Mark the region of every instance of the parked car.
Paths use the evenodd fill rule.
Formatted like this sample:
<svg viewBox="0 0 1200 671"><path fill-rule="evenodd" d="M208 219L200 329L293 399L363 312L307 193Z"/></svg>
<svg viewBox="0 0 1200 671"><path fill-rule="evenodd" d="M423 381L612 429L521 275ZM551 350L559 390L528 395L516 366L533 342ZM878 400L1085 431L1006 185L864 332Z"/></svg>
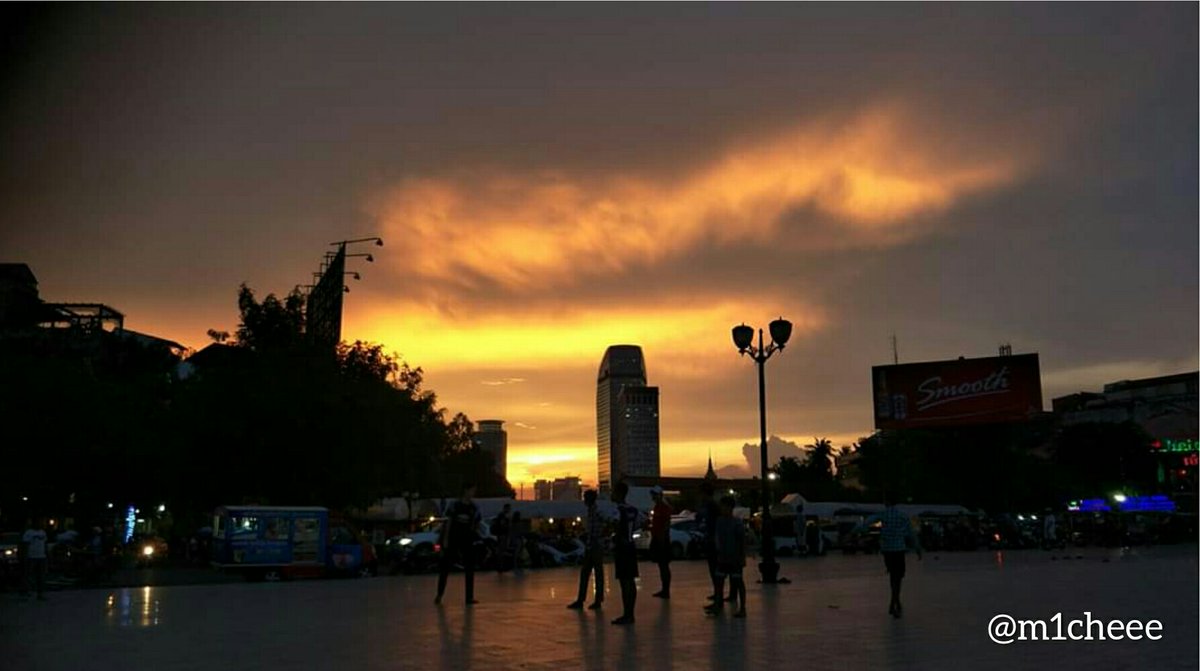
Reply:
<svg viewBox="0 0 1200 671"><path fill-rule="evenodd" d="M671 525L672 529L684 532L688 535L688 541L684 548L684 556L688 559L698 559L704 557L704 547L705 535L702 524L692 516L680 516L673 518Z"/></svg>
<svg viewBox="0 0 1200 671"><path fill-rule="evenodd" d="M5 532L0 534L0 567L20 566L20 546L22 539L22 532Z"/></svg>
<svg viewBox="0 0 1200 671"><path fill-rule="evenodd" d="M548 538L541 541L538 545L538 550L541 555L541 565L546 567L572 565L578 564L582 559L586 551L586 547L582 541L576 538Z"/></svg>
<svg viewBox="0 0 1200 671"><path fill-rule="evenodd" d="M676 560L680 560L688 556L689 549L695 543L702 551L702 545L693 534L677 526L677 523L669 526L669 534L671 546L672 558ZM651 534L647 528L634 533L634 544L640 557L644 557L649 555L651 540Z"/></svg>
<svg viewBox="0 0 1200 671"><path fill-rule="evenodd" d="M21 564L20 547L22 536L22 532L2 532L0 536L0 585L16 582L21 579Z"/></svg>
<svg viewBox="0 0 1200 671"><path fill-rule="evenodd" d="M860 552L871 554L879 552L880 534L882 526L882 522L875 522L868 527L857 528L849 533L841 544L841 548L844 554L853 554Z"/></svg>
<svg viewBox="0 0 1200 671"><path fill-rule="evenodd" d="M387 561L393 574L401 572L417 573L437 570L441 554L441 532L446 518L433 518L421 525L417 532L390 537L384 543ZM491 534L488 522L482 522L479 531L479 538L476 546L475 567L483 569L491 566L496 556L496 538Z"/></svg>

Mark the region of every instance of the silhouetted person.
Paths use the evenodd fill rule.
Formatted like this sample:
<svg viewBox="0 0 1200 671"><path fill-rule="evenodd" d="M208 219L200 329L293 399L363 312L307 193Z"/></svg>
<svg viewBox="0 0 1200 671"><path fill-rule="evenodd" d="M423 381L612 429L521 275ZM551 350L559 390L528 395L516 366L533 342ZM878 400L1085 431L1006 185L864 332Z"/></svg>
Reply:
<svg viewBox="0 0 1200 671"><path fill-rule="evenodd" d="M635 579L639 576L636 549L633 536L639 525L639 511L634 507L626 503L629 486L624 482L619 482L613 487L612 498L618 508L617 530L614 539L614 558L615 574L621 588L623 608L623 615L611 622L616 625L633 624L637 592Z"/></svg>
<svg viewBox="0 0 1200 671"><path fill-rule="evenodd" d="M655 504L651 512L651 538L650 551L651 559L658 565L662 589L651 596L666 599L670 598L671 574L670 563L672 559L672 554L670 534L670 524L673 511L669 504L665 501L662 487L654 486L650 492L654 500Z"/></svg>
<svg viewBox="0 0 1200 671"><path fill-rule="evenodd" d="M25 559L25 577L23 595L28 596L31 582L35 587L37 598L44 601L44 587L48 561L47 556L47 534L43 527L40 519L34 519L22 537L22 543L25 551L21 554Z"/></svg>
<svg viewBox="0 0 1200 671"><path fill-rule="evenodd" d="M891 596L888 613L898 619L902 614L902 607L900 599L902 581L906 572L905 554L909 545L913 546L919 559L922 558L922 550L918 539L912 528L911 520L896 507L894 495L885 492L885 509L883 513L871 516L862 524L869 525L876 521L881 521L880 548L890 580Z"/></svg>
<svg viewBox="0 0 1200 671"><path fill-rule="evenodd" d="M478 603L474 598L474 571L473 562L474 546L481 517L479 510L472 500L476 487L472 484L464 484L459 500L451 504L446 514L447 518L443 526L441 543L442 549L437 594L434 604L440 604L445 591L449 571L456 558L462 564L465 574L465 594L466 606Z"/></svg>
<svg viewBox="0 0 1200 671"><path fill-rule="evenodd" d="M729 579L730 585L730 599L735 605L734 617L745 617L746 593L743 577L745 562L745 524L733 515L735 501L733 497L727 496L721 499L721 516L718 518L715 531L717 555L717 570L720 575ZM722 609L719 601L705 610L710 614L719 614Z"/></svg>
<svg viewBox="0 0 1200 671"><path fill-rule="evenodd" d="M724 579L717 570L717 555L715 541L717 520L720 516L720 509L714 498L714 488L710 482L705 481L700 484L701 504L697 516L705 533L704 547L710 578L713 588L713 593L707 598L719 607L724 602Z"/></svg>
<svg viewBox="0 0 1200 671"><path fill-rule="evenodd" d="M508 563L511 527L511 505L506 503L499 514L492 520L491 531L496 540L496 569L498 573L502 572L507 569Z"/></svg>
<svg viewBox="0 0 1200 671"><path fill-rule="evenodd" d="M522 518L520 512L513 512L510 522L510 535L506 551L511 558L513 568L518 571L520 570L525 542L525 537L522 531Z"/></svg>
<svg viewBox="0 0 1200 671"><path fill-rule="evenodd" d="M603 565L604 545L604 520L596 505L597 496L595 490L589 490L584 493L584 500L587 510L585 521L585 531L583 541L585 545L585 551L581 564L577 599L567 606L571 609L582 609L587 595L587 589L591 574L595 573L595 598L589 609L594 610L600 609L604 599L604 569Z"/></svg>
<svg viewBox="0 0 1200 671"><path fill-rule="evenodd" d="M1048 510L1044 513L1043 522L1043 545L1044 549L1051 549L1057 545L1057 536L1056 519L1052 511Z"/></svg>

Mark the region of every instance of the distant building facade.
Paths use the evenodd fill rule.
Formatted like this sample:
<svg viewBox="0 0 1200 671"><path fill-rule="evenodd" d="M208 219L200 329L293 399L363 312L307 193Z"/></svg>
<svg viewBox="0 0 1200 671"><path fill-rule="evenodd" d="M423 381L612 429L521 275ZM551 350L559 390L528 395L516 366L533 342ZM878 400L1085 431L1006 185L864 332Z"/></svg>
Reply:
<svg viewBox="0 0 1200 671"><path fill-rule="evenodd" d="M474 444L484 452L492 455L497 473L507 482L507 433L503 428L504 420L490 420L480 420L477 424L477 430L473 437Z"/></svg>
<svg viewBox="0 0 1200 671"><path fill-rule="evenodd" d="M1200 467L1200 423L1197 418L1200 407L1200 370L1176 375L1113 382L1104 386L1103 392L1081 392L1053 399L1052 403L1055 417L1060 426L1066 427L1088 423L1115 423L1132 422L1141 427L1151 438L1150 450L1157 463L1157 476L1159 483L1172 489L1194 492Z"/></svg>
<svg viewBox="0 0 1200 671"><path fill-rule="evenodd" d="M655 476L659 475L657 410L657 388L652 392L654 396L652 416L648 404L649 394L621 394L628 388L646 388L646 375L643 355L640 347L635 345L614 345L607 349L601 363L597 381L597 443L598 485L602 492L610 491L613 484L628 475ZM638 401L632 417L638 421L633 431L622 427L627 415L622 400ZM629 444L622 439L638 441L631 455ZM648 424L652 418L654 423L652 432Z"/></svg>
<svg viewBox="0 0 1200 671"><path fill-rule="evenodd" d="M622 452L622 461L624 465L621 476L657 477L661 474L660 461L659 420L659 389L655 387L626 387L621 390L618 400L621 409L619 427L620 439L618 444Z"/></svg>
<svg viewBox="0 0 1200 671"><path fill-rule="evenodd" d="M1082 392L1052 399L1053 411L1061 425L1066 426L1091 422L1118 423L1129 421L1139 424L1148 434L1159 439L1195 439L1197 431L1198 393L1200 389L1200 371L1174 375L1116 382L1105 385L1102 393Z"/></svg>
<svg viewBox="0 0 1200 671"><path fill-rule="evenodd" d="M551 483L551 500L558 501L577 501L582 500L582 487L581 478L574 476L569 477L557 478Z"/></svg>
<svg viewBox="0 0 1200 671"><path fill-rule="evenodd" d="M534 500L541 501L582 501L582 486L581 479L575 475L552 480L542 479L534 481Z"/></svg>

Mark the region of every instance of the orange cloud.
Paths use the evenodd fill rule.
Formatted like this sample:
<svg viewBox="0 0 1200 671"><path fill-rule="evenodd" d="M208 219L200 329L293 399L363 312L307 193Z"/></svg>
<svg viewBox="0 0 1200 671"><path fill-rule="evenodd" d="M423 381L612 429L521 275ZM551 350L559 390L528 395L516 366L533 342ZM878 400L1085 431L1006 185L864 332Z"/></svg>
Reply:
<svg viewBox="0 0 1200 671"><path fill-rule="evenodd" d="M469 172L450 178L408 179L375 199L370 208L385 237L403 247L403 272L448 287L474 288L482 280L514 290L530 290L547 283L560 284L653 262L707 244L775 240L786 227L789 215L804 209L833 220L844 238L838 244L875 244L918 215L942 211L964 196L1011 182L1019 174L1023 162L1011 154L961 156L923 144L915 127L897 109L885 108L866 113L846 125L810 124L785 134L730 149L710 163L669 181L633 175L586 179L555 171L520 173L491 171Z"/></svg>
<svg viewBox="0 0 1200 671"><path fill-rule="evenodd" d="M356 338L383 343L401 343L404 357L431 370L537 368L575 363L596 366L608 345L623 342L640 344L656 362L656 367L669 367L674 375L699 377L709 372L703 362L717 359L730 366L730 328L749 316L759 315L765 320L784 306L795 325L793 339L799 339L823 326L826 320L820 309L798 305L798 300L749 299L744 301L733 298L689 305L685 298L673 304L653 304L641 299L622 308L607 306L573 309L549 309L515 316L497 311L460 315L438 311L416 302L373 302L348 314L346 330ZM485 377L483 387L494 381Z"/></svg>

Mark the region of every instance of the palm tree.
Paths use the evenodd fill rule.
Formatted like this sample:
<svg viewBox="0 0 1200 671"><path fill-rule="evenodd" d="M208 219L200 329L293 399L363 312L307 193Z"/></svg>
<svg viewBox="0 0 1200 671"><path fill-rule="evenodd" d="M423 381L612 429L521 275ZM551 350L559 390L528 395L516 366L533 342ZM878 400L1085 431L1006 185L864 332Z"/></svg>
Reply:
<svg viewBox="0 0 1200 671"><path fill-rule="evenodd" d="M821 476L832 479L833 473L833 446L830 440L826 438L814 438L814 443L807 446L810 451L806 465L812 470Z"/></svg>

